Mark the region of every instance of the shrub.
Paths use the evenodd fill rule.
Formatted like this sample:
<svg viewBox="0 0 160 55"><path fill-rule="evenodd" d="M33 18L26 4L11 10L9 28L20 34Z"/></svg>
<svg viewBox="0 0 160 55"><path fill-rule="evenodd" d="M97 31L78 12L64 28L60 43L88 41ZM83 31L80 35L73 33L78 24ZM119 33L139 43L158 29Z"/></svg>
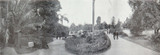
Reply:
<svg viewBox="0 0 160 55"><path fill-rule="evenodd" d="M103 32L96 34L93 36L89 36L85 38L80 37L76 37L75 39L75 37L66 39L65 47L66 49L67 50L72 53L77 54L82 54L83 55L89 53L98 53L103 52L109 49L111 45L110 38L109 40L108 36Z"/></svg>
<svg viewBox="0 0 160 55"><path fill-rule="evenodd" d="M152 35L152 36L151 40L156 43L160 43L160 34L156 34Z"/></svg>

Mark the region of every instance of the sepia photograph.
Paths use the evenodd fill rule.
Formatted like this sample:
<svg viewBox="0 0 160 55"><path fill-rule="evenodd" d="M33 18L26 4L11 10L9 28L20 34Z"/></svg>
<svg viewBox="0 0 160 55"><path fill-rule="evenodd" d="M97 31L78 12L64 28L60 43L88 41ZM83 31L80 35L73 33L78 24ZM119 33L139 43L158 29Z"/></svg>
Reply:
<svg viewBox="0 0 160 55"><path fill-rule="evenodd" d="M160 55L160 0L0 0L0 55Z"/></svg>

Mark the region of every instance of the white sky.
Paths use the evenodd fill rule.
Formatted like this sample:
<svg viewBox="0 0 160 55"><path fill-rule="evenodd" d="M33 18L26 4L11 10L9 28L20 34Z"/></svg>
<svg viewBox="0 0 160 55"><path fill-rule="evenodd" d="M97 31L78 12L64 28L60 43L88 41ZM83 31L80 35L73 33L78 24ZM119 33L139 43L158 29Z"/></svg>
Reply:
<svg viewBox="0 0 160 55"><path fill-rule="evenodd" d="M94 0L59 0L61 4L62 8L59 13L60 13L66 16L66 18L67 16L70 22L69 23L65 22L64 21L64 25L69 26L73 23L77 24L75 25L82 24L89 24L87 23L91 24L92 22L92 1ZM100 22L104 22L104 21L108 23L111 23L111 20L114 15L117 20L120 19L120 21L124 22L126 18L126 17L130 17L132 13L131 9L128 3L128 0L96 0L95 3L96 1L95 6L95 22L98 16L101 16L101 20L103 20Z"/></svg>

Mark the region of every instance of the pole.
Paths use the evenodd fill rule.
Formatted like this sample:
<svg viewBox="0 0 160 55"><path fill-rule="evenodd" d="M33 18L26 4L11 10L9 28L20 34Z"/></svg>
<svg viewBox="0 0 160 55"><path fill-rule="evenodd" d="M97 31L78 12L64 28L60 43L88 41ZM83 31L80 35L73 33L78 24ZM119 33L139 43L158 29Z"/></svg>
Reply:
<svg viewBox="0 0 160 55"><path fill-rule="evenodd" d="M95 0L93 0L92 10L93 8L92 13L93 11L92 16L92 33L94 30L94 22L95 10Z"/></svg>

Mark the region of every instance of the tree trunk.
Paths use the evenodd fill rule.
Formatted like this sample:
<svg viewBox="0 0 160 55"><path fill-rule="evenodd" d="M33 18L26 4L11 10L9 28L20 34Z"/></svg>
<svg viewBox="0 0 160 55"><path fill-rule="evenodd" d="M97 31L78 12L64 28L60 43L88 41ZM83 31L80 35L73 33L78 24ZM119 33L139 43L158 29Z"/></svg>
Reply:
<svg viewBox="0 0 160 55"><path fill-rule="evenodd" d="M13 37L15 38L13 38L14 42L14 46L17 47L18 39L18 34L16 33L15 32Z"/></svg>
<svg viewBox="0 0 160 55"><path fill-rule="evenodd" d="M154 33L157 34L159 33L159 30L160 28L158 28L154 30Z"/></svg>
<svg viewBox="0 0 160 55"><path fill-rule="evenodd" d="M48 46L47 40L46 42L46 37L44 37L41 39L42 43L42 48L46 49L50 48Z"/></svg>
<svg viewBox="0 0 160 55"><path fill-rule="evenodd" d="M5 46L8 46L8 41L10 37L9 34L9 29L6 29L5 38Z"/></svg>
<svg viewBox="0 0 160 55"><path fill-rule="evenodd" d="M154 33L155 34L157 34L157 30L155 28Z"/></svg>
<svg viewBox="0 0 160 55"><path fill-rule="evenodd" d="M21 42L20 41L21 33L20 32L16 33L18 34L16 40L16 47L21 47L20 44Z"/></svg>

